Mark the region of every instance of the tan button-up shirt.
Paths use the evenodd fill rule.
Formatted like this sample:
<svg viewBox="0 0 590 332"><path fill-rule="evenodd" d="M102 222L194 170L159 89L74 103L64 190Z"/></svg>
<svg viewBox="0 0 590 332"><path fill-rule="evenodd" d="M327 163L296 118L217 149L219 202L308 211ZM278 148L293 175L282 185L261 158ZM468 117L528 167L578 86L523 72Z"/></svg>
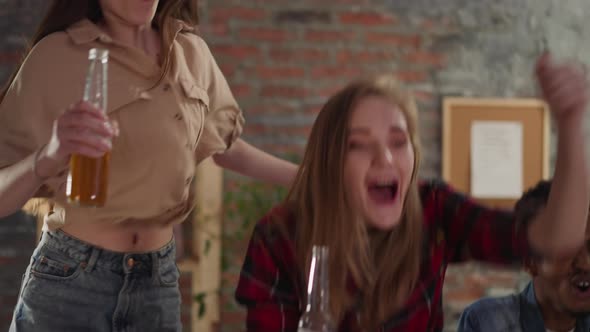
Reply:
<svg viewBox="0 0 590 332"><path fill-rule="evenodd" d="M225 151L241 133L244 119L224 77L203 40L191 32L187 26L178 21L175 37L170 50L174 65L161 83L154 87L161 71L160 67L140 50L122 45L114 41L89 20L82 20L64 31L51 34L38 43L27 58L0 105L0 168L15 164L49 141L54 120L71 104L82 98L88 63L88 51L93 47L109 49L108 96L107 112L110 118L118 121L121 135L114 140L111 156L108 195L105 207L97 209L68 205L65 193L67 174L48 180L45 185L52 193L58 207L57 212L47 219L49 228L56 229L67 223L83 223L96 222L119 223L129 221L156 223L175 223L184 220L193 207L191 184L196 164L213 154Z"/></svg>

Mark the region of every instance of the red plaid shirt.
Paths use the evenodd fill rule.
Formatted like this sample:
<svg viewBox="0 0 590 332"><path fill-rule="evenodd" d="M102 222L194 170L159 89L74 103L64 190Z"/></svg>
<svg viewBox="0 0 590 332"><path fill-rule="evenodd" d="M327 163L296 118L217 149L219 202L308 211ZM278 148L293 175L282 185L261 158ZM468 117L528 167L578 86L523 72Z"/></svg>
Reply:
<svg viewBox="0 0 590 332"><path fill-rule="evenodd" d="M420 276L417 286L409 298L404 309L394 314L383 326L381 331L443 331L442 295L443 282L448 263L460 262L471 259L502 264L519 263L526 250L526 232L516 232L511 213L484 207L456 192L442 182L428 182L420 185L420 193L423 205L425 238ZM261 332L283 332L296 331L299 318L305 305L304 300L300 296L304 289L303 278L294 256L293 239L281 232L271 216L287 216L286 208L279 207L274 209L258 223L254 230L247 252L236 292L236 300L247 307L247 330ZM339 325L338 331L358 331L353 322L354 314L349 314Z"/></svg>

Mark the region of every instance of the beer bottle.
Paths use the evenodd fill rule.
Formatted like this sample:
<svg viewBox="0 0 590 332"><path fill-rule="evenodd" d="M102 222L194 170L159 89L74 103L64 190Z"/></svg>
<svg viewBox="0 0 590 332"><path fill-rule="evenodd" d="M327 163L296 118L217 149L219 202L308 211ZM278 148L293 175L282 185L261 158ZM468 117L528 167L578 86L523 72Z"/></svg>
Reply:
<svg viewBox="0 0 590 332"><path fill-rule="evenodd" d="M299 321L298 332L333 332L334 328L329 308L328 273L328 248L325 246L313 246L311 262L308 279L307 296L307 304L304 312Z"/></svg>
<svg viewBox="0 0 590 332"><path fill-rule="evenodd" d="M70 158L70 171L67 182L67 187L66 191L70 204L81 206L96 207L101 207L105 205L108 184L107 184L109 168L110 151L99 158L95 158L77 154L73 154ZM92 48L89 52L89 67L86 79L83 99L106 113L107 103L107 82L108 50Z"/></svg>

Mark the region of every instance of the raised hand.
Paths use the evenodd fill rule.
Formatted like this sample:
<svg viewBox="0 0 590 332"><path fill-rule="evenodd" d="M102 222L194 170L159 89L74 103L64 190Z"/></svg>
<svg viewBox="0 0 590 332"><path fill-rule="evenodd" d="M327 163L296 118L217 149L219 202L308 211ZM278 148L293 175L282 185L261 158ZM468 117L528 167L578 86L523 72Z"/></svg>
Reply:
<svg viewBox="0 0 590 332"><path fill-rule="evenodd" d="M536 74L543 96L549 105L558 122L567 118L574 118L581 121L581 117L586 110L588 102L588 83L585 72L582 66L574 63L566 64L556 64L548 53L544 53L538 60L536 66Z"/></svg>

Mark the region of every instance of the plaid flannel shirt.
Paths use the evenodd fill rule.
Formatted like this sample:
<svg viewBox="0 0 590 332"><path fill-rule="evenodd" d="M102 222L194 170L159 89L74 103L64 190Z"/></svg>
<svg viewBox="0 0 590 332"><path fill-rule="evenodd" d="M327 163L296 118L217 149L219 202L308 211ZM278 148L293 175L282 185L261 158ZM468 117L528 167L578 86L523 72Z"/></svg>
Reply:
<svg viewBox="0 0 590 332"><path fill-rule="evenodd" d="M520 263L527 247L525 231L516 231L512 213L482 206L439 181L420 183L420 194L423 206L424 224L424 244L422 258L421 270L417 285L407 301L404 309L395 313L382 325L381 331L393 332L410 331L443 331L442 294L443 283L448 263L462 262L471 259L501 264ZM275 208L256 225L251 238L242 269L235 296L238 302L247 307L247 331L266 332L287 332L296 331L299 318L305 305L303 269L297 266L293 244L293 236L296 223L283 206ZM355 313L350 312L339 324L338 331L362 331L356 324ZM277 223L277 219L287 220L289 231L285 233Z"/></svg>

